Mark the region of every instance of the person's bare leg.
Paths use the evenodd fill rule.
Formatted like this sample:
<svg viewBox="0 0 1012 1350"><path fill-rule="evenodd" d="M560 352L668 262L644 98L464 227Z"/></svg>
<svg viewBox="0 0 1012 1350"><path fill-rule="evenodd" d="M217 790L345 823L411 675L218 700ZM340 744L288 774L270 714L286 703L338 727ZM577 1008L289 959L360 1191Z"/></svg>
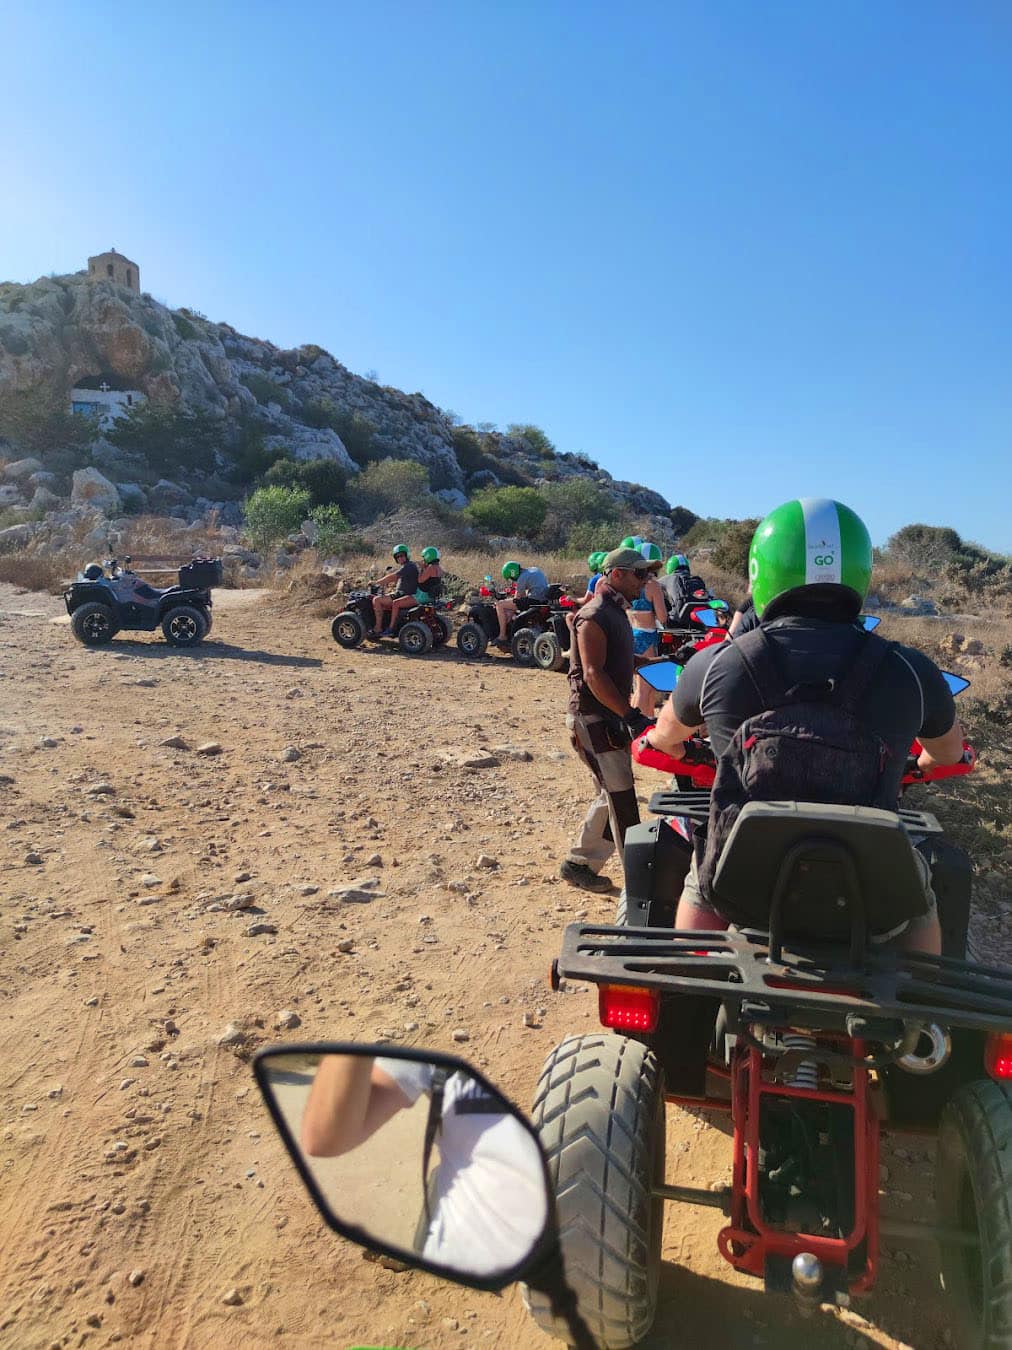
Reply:
<svg viewBox="0 0 1012 1350"><path fill-rule="evenodd" d="M649 718L654 718L656 714L656 691L638 675L635 678L635 705L639 711Z"/></svg>
<svg viewBox="0 0 1012 1350"><path fill-rule="evenodd" d="M498 640L502 642L506 641L508 623L516 613L516 609L512 602L508 601L496 601L495 608L499 624L499 633Z"/></svg>
<svg viewBox="0 0 1012 1350"><path fill-rule="evenodd" d="M374 618L374 627L376 631L381 631L384 626L384 615L385 607L390 603L385 597L379 596L374 596L372 602Z"/></svg>
<svg viewBox="0 0 1012 1350"><path fill-rule="evenodd" d="M696 901L693 897L683 895L677 908L674 927L678 930L727 930L728 920L703 903Z"/></svg>
<svg viewBox="0 0 1012 1350"><path fill-rule="evenodd" d="M942 951L942 934L936 910L931 915L924 918L911 921L907 928L896 940L896 949L900 951L940 955Z"/></svg>

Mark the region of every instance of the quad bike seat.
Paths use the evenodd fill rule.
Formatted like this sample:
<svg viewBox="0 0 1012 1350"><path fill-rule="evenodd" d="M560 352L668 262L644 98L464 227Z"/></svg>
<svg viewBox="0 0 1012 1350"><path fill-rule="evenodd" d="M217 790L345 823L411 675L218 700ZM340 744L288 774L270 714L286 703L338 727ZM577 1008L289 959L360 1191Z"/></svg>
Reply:
<svg viewBox="0 0 1012 1350"><path fill-rule="evenodd" d="M743 805L716 867L713 891L737 923L770 929L771 948L782 937L850 943L855 954L864 947L866 933L885 933L927 912L923 876L900 814L876 808L803 802L751 802ZM940 829L930 816L928 828Z"/></svg>
<svg viewBox="0 0 1012 1350"><path fill-rule="evenodd" d="M140 598L147 600L151 600L160 599L174 590L179 590L178 586L163 588L156 588L145 582L141 582L133 588L134 594Z"/></svg>

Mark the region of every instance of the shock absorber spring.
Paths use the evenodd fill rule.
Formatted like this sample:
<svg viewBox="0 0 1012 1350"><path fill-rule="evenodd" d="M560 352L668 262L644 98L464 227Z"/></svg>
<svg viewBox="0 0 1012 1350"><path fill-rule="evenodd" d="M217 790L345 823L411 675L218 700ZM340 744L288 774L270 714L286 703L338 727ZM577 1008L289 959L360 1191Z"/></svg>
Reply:
<svg viewBox="0 0 1012 1350"><path fill-rule="evenodd" d="M816 1091L819 1085L817 1060L807 1057L798 1061L795 1067L784 1075L787 1086ZM802 1032L789 1031L784 1032L781 1039L785 1051L815 1051L816 1045L814 1038Z"/></svg>

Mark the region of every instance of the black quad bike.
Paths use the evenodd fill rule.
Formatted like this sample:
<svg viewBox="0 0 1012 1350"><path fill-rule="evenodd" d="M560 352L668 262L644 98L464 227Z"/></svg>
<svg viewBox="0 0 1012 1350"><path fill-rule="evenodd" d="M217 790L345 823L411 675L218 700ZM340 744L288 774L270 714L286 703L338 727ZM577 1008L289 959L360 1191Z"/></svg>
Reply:
<svg viewBox="0 0 1012 1350"><path fill-rule="evenodd" d="M717 1247L730 1266L794 1297L803 1312L825 1303L845 1306L876 1284L882 1242L937 1242L957 1345L1010 1350L1012 1336L1012 970L964 961L968 881L940 841L941 827L930 813L795 802L752 802L743 807L719 861L714 883L718 897L735 913L753 916L737 930L677 932L670 926L688 859L676 840L708 820L708 792L655 793L649 807L660 819L631 832L626 845L626 890L615 926L569 925L552 979L595 983L603 1033L569 1037L552 1052L543 1069L533 1109L556 1194L564 1263L579 1309L599 1346L632 1346L649 1331L656 1310L664 1200L715 1207L726 1216ZM665 1102L731 1118L730 1184L706 1190L670 1183L665 1174ZM935 1221L905 1221L879 1213L879 1141L883 1131L933 1133L937 1140ZM895 952L869 940L870 918L885 932L923 913L925 894L914 841L931 862L948 956ZM543 1330L565 1334L544 1298L532 1292L528 1306Z"/></svg>
<svg viewBox="0 0 1012 1350"><path fill-rule="evenodd" d="M75 637L85 645L96 646L107 644L120 631L153 631L160 626L167 642L176 647L193 647L203 641L212 627L210 588L221 585L224 576L220 559L197 557L178 569L178 584L165 588L152 586L131 569L131 556L125 556L122 561L115 558L87 565L63 594Z"/></svg>
<svg viewBox="0 0 1012 1350"><path fill-rule="evenodd" d="M399 617L390 639L397 642L401 650L408 655L420 655L446 643L452 632L452 621L449 614L452 602L440 600L429 604L417 604L403 611ZM366 640L377 641L382 639L369 637L374 628L373 597L379 593L377 586L365 590L353 591L349 596L345 609L334 618L331 625L332 636L337 643L347 649L357 648Z"/></svg>
<svg viewBox="0 0 1012 1350"><path fill-rule="evenodd" d="M570 634L565 621L565 587L552 585L544 602L525 598L517 601L518 612L507 626L507 638L512 656L521 666L537 665L544 669L559 670L565 666ZM483 585L479 593L481 598L469 606L467 619L457 632L456 645L462 656L471 659L484 655L490 643L498 638L499 626L494 600L512 598L507 592L496 592Z"/></svg>

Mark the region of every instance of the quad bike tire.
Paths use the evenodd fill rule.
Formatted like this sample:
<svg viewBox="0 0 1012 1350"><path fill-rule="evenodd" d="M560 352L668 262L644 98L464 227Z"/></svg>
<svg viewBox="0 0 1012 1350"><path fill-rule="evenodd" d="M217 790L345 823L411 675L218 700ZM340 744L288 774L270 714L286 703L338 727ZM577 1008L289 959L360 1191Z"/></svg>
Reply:
<svg viewBox="0 0 1012 1350"><path fill-rule="evenodd" d="M188 604L174 605L164 613L161 623L162 631L167 644L177 647L195 647L204 639L208 628L204 611L197 606Z"/></svg>
<svg viewBox="0 0 1012 1350"><path fill-rule="evenodd" d="M1012 1345L1012 1085L981 1079L960 1087L944 1109L939 1126L935 1180L938 1223L941 1227L961 1229L979 1237L979 1247L959 1246L939 1240L942 1279L952 1307L953 1328L959 1350L1008 1350Z"/></svg>
<svg viewBox="0 0 1012 1350"><path fill-rule="evenodd" d="M110 642L119 630L113 610L107 605L100 602L93 601L84 603L75 609L71 617L71 626L75 637L86 646L100 646Z"/></svg>
<svg viewBox="0 0 1012 1350"><path fill-rule="evenodd" d="M457 648L461 655L469 659L477 658L483 656L487 650L489 639L484 629L478 624L472 621L468 621L463 624L457 632L456 641Z"/></svg>
<svg viewBox="0 0 1012 1350"><path fill-rule="evenodd" d="M551 671L560 671L567 665L568 661L567 655L562 651L558 639L554 633L544 632L536 637L533 644L533 662L541 669Z"/></svg>
<svg viewBox="0 0 1012 1350"><path fill-rule="evenodd" d="M331 629L332 636L337 643L346 649L353 649L359 646L364 639L366 631L365 624L359 615L355 611L349 610L339 613L332 622Z"/></svg>
<svg viewBox="0 0 1012 1350"><path fill-rule="evenodd" d="M425 654L432 650L435 640L431 629L425 624L419 621L409 621L403 625L399 631L397 640L401 650L406 654L414 656Z"/></svg>
<svg viewBox="0 0 1012 1350"><path fill-rule="evenodd" d="M537 638L540 634L538 629L525 627L519 629L514 633L510 643L511 654L518 664L528 667L534 665L534 645Z"/></svg>
<svg viewBox="0 0 1012 1350"><path fill-rule="evenodd" d="M437 637L434 633L434 645L441 646L447 642L452 634L453 628L451 620L447 617L441 614L436 614L436 621L441 631L442 637Z"/></svg>
<svg viewBox="0 0 1012 1350"><path fill-rule="evenodd" d="M637 1344L648 1332L656 1314L664 1202L652 1195L653 1185L663 1179L665 1124L662 1076L653 1052L641 1043L621 1036L601 1033L566 1038L552 1051L545 1064L536 1090L532 1118L547 1156L550 1177L556 1197L561 1245L567 1280L596 1345L605 1350L617 1350ZM565 1341L569 1339L566 1322L553 1317L549 1298L525 1285L523 1300L540 1329Z"/></svg>

